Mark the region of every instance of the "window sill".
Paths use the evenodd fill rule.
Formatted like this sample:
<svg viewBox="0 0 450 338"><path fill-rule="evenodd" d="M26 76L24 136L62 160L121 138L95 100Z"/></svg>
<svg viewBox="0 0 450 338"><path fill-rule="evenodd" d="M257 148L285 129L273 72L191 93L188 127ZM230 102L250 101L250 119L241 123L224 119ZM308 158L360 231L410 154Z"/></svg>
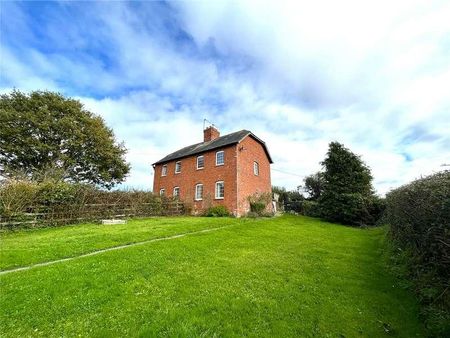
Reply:
<svg viewBox="0 0 450 338"><path fill-rule="evenodd" d="M205 168L203 167L201 168L196 168L196 170L203 170Z"/></svg>
<svg viewBox="0 0 450 338"><path fill-rule="evenodd" d="M176 172L173 174L180 174L182 172Z"/></svg>
<svg viewBox="0 0 450 338"><path fill-rule="evenodd" d="M225 198L223 197L215 197L215 200L222 200Z"/></svg>
<svg viewBox="0 0 450 338"><path fill-rule="evenodd" d="M220 164L216 164L216 166L224 166L224 163Z"/></svg>
<svg viewBox="0 0 450 338"><path fill-rule="evenodd" d="M204 199L194 199L194 201L202 201Z"/></svg>

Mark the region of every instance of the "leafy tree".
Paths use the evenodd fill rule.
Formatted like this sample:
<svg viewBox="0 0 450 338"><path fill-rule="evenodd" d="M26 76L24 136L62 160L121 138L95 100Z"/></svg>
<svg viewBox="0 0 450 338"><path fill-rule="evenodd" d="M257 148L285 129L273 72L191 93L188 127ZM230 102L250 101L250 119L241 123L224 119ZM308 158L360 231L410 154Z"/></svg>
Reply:
<svg viewBox="0 0 450 338"><path fill-rule="evenodd" d="M323 173L319 171L315 173L305 177L304 179L304 183L301 187L306 194L308 195L308 199L311 200L317 200L320 196L323 190L324 184L324 173Z"/></svg>
<svg viewBox="0 0 450 338"><path fill-rule="evenodd" d="M300 212L301 210L301 203L304 199L303 195L298 191L294 190L290 191L288 191L283 187L273 186L272 189L273 192L279 194L279 201L284 207L286 212L287 211L293 211Z"/></svg>
<svg viewBox="0 0 450 338"><path fill-rule="evenodd" d="M324 181L323 190L319 199L319 203L322 216L329 220L354 225L370 224L376 221L370 213L372 203L375 198L371 182L372 178L370 170L360 157L353 153L338 142L331 142L325 160L321 163L325 170L323 174Z"/></svg>
<svg viewBox="0 0 450 338"><path fill-rule="evenodd" d="M84 108L78 100L67 98L58 93L46 91L35 91L28 94L15 90L8 94L0 95L0 120L2 124L0 130L0 176L12 177L15 172L22 172L30 179L38 179L41 172L51 169L61 172L61 178L69 181L90 183L109 188L124 180L130 169L124 158L126 150L123 144L117 144L112 130L106 126L102 118L93 114Z"/></svg>

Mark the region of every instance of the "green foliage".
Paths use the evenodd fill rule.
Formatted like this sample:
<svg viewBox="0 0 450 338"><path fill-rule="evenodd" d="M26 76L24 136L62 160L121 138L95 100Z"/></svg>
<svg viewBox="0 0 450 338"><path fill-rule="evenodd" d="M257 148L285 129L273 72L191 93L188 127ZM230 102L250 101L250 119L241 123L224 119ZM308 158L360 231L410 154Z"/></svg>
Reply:
<svg viewBox="0 0 450 338"><path fill-rule="evenodd" d="M285 204L284 207L286 212L290 212L301 213L302 211L302 204L304 200L304 197L297 191L290 191L288 195L288 199Z"/></svg>
<svg viewBox="0 0 450 338"><path fill-rule="evenodd" d="M304 178L304 183L302 187L302 188L307 195L308 195L308 199L313 200L317 200L321 195L323 191L325 183L324 173L319 171Z"/></svg>
<svg viewBox="0 0 450 338"><path fill-rule="evenodd" d="M368 210L368 214L370 215L369 221L366 223L371 224L381 225L383 224L383 220L386 208L386 199L375 195L373 195L366 198L366 202Z"/></svg>
<svg viewBox="0 0 450 338"><path fill-rule="evenodd" d="M301 205L302 214L306 216L315 217L320 217L320 208L318 202L310 200L304 200Z"/></svg>
<svg viewBox="0 0 450 338"><path fill-rule="evenodd" d="M229 217L230 215L230 213L226 207L222 205L216 205L218 206L211 207L206 210L205 215L207 217Z"/></svg>
<svg viewBox="0 0 450 338"><path fill-rule="evenodd" d="M405 257L409 278L414 281L416 290L424 306L424 312L427 318L427 324L435 335L444 335L450 332L450 227L450 171L444 171L427 177L416 180L387 194L386 222L388 222L390 237L397 249L396 254Z"/></svg>
<svg viewBox="0 0 450 338"><path fill-rule="evenodd" d="M325 159L321 164L324 166L325 170L323 174L324 184L324 192L328 193L331 190L338 194L345 193L357 193L365 196L369 196L373 193L372 184L371 186L372 176L370 170L361 159L361 158L353 153L338 142L331 142Z"/></svg>
<svg viewBox="0 0 450 338"><path fill-rule="evenodd" d="M278 186L272 186L272 192L279 195L279 203L284 204L289 201L289 193L286 189L286 188Z"/></svg>
<svg viewBox="0 0 450 338"><path fill-rule="evenodd" d="M304 198L300 193L298 190L291 191L287 191L286 188L282 187L273 186L272 189L273 193L277 193L279 196L279 203L284 206L284 211L287 212L294 211L292 212L300 213L301 211L301 205Z"/></svg>
<svg viewBox="0 0 450 338"><path fill-rule="evenodd" d="M265 209L266 208L266 204L262 202L252 202L250 205L250 211L257 214L262 214L262 213Z"/></svg>
<svg viewBox="0 0 450 338"><path fill-rule="evenodd" d="M18 215L26 212L28 207L34 204L38 190L38 184L33 182L29 182L20 180L9 180L1 183L0 188L0 217L9 217L12 215Z"/></svg>
<svg viewBox="0 0 450 338"><path fill-rule="evenodd" d="M60 181L46 180L37 184L38 189L35 200L35 204L52 207L58 205L69 205L82 204L85 196L90 193L95 193L95 189L88 185L71 183Z"/></svg>
<svg viewBox="0 0 450 338"><path fill-rule="evenodd" d="M263 216L268 205L271 203L272 199L272 194L270 193L256 193L248 197L248 200L250 204L250 212L260 216Z"/></svg>
<svg viewBox="0 0 450 338"><path fill-rule="evenodd" d="M36 227L76 223L82 220L98 220L113 217L117 215L128 216L172 215L186 212L182 203L170 198L162 198L150 192L134 190L128 191L107 191L98 189L90 185L71 183L63 181L48 180L39 182L24 180L9 179L0 182L0 229L5 226L9 228L31 227Z"/></svg>
<svg viewBox="0 0 450 338"><path fill-rule="evenodd" d="M326 158L322 163L325 169L323 176L324 183L322 192L318 200L320 207L320 212L321 216L330 221L353 225L366 225L375 224L380 214L381 203L375 198L371 184L372 176L369 169L360 158L338 142L330 143Z"/></svg>
<svg viewBox="0 0 450 338"><path fill-rule="evenodd" d="M94 184L109 188L124 180L130 169L124 158L126 150L123 144L117 144L112 130L106 126L102 118L93 114L84 108L78 100L67 98L58 93L43 91L35 91L28 94L15 90L12 93L0 95L0 120L2 124L0 131L0 175L4 176L13 177L19 172L34 180L40 180L45 172L52 171L59 174L61 179Z"/></svg>

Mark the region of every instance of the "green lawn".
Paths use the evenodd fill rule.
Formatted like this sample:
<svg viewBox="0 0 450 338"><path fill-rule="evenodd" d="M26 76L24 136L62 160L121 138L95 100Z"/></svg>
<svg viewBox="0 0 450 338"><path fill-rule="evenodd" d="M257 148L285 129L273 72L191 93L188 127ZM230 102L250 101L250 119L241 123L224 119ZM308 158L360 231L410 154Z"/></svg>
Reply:
<svg viewBox="0 0 450 338"><path fill-rule="evenodd" d="M399 287L399 283L388 272L382 259L383 229L356 229L327 223L307 217L284 216L273 219L158 218L131 221L126 225L101 226L84 225L1 234L1 266L3 270L77 255L113 246L210 228L225 227L218 230L116 250L57 264L0 275L0 337L34 336L165 336L196 337L207 336L343 337L424 336L418 318L418 306L412 295Z"/></svg>

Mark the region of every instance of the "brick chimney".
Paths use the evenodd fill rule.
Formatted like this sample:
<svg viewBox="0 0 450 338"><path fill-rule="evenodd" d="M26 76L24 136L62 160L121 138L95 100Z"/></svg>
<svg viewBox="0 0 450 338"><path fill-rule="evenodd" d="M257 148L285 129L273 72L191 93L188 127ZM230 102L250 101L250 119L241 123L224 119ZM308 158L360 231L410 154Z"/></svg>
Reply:
<svg viewBox="0 0 450 338"><path fill-rule="evenodd" d="M211 141L220 137L220 133L214 126L210 126L203 130L204 134L204 142L206 142Z"/></svg>

